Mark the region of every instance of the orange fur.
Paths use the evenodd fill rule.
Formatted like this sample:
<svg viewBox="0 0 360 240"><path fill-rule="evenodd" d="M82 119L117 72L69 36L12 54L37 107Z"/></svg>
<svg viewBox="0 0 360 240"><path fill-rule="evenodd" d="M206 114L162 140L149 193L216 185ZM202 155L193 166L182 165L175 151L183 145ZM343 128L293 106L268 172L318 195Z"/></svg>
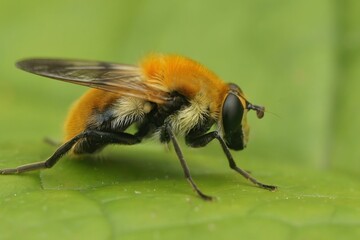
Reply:
<svg viewBox="0 0 360 240"><path fill-rule="evenodd" d="M212 72L200 64L190 59L184 57L173 55L159 55L150 55L141 62L140 66L143 72L145 82L159 86L168 92L176 91L191 100L198 98L199 104L204 103L210 107L210 111L214 117L218 117L221 105L229 89L228 85L221 80ZM67 141L86 129L87 122L94 110L101 112L104 108L115 102L121 95L94 89L92 89L87 92L74 104L69 113L65 125L65 136L64 140Z"/></svg>
<svg viewBox="0 0 360 240"><path fill-rule="evenodd" d="M116 94L96 89L90 89L77 101L73 105L71 108L67 118L65 122L65 134L64 141L66 142L80 133L85 130L88 121L93 111L96 110L101 111L111 104L120 97L118 94Z"/></svg>
<svg viewBox="0 0 360 240"><path fill-rule="evenodd" d="M196 61L181 56L173 55L167 55L153 54L144 59L141 64L145 78L149 83L164 86L167 91L176 91L190 99L194 99L196 95L201 95L206 98L205 101L211 102L210 108L211 112L217 112L220 108L221 105L228 90L228 85L212 72Z"/></svg>

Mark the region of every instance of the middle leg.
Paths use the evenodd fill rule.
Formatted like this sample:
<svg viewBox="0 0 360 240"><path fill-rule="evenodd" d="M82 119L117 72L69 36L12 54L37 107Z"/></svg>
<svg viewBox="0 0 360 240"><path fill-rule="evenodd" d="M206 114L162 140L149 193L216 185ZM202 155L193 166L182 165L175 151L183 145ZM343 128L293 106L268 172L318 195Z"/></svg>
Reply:
<svg viewBox="0 0 360 240"><path fill-rule="evenodd" d="M192 187L198 194L202 199L206 200L210 200L214 199L212 197L205 194L199 189L193 180L191 176L190 171L188 167L186 162L179 145L175 136L170 126L168 124L166 127L166 131L169 136L171 141L172 141L174 148L182 167L186 178Z"/></svg>

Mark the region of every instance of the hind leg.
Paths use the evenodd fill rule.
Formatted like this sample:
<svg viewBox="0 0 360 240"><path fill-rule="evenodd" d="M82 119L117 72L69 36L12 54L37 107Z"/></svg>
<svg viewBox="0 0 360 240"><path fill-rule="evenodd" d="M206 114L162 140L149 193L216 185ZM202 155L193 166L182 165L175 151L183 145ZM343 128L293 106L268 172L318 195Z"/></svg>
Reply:
<svg viewBox="0 0 360 240"><path fill-rule="evenodd" d="M74 154L90 154L100 150L106 146L107 145L112 144L131 145L135 144L140 143L141 139L134 135L122 132L113 133L100 131L91 131L92 133L88 136L83 138L77 142L74 146L73 150Z"/></svg>
<svg viewBox="0 0 360 240"><path fill-rule="evenodd" d="M75 145L81 141L88 141L87 148L81 149L81 143L78 147L79 153L93 152L97 150L99 146L102 147L108 144L118 144L131 145L139 143L142 140L133 135L126 133L113 133L90 130L88 130L81 133L62 145L55 151L53 155L48 158L47 160L19 166L15 168L1 169L0 174L14 174L26 172L36 170L53 167L61 158L63 156L71 150ZM90 144L93 142L93 145Z"/></svg>

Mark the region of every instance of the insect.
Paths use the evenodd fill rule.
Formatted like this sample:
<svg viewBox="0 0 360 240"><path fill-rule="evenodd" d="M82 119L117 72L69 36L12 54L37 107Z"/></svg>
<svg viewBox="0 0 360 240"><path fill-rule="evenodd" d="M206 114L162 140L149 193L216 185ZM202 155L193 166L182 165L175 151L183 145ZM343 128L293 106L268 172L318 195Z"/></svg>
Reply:
<svg viewBox="0 0 360 240"><path fill-rule="evenodd" d="M60 59L27 59L17 62L17 67L25 71L39 75L71 83L87 86L91 88L75 103L68 115L65 125L65 135L64 142L47 160L1 170L0 174L14 174L53 167L64 155L70 152L74 154L87 154L96 152L110 144L132 145L138 144L144 139L149 137L158 139L162 143L172 143L187 180L200 197L205 200L211 200L212 197L203 193L193 180L177 139L177 135L184 137L187 145L195 148L204 147L210 142L215 139L219 142L231 168L259 187L269 190L275 190L276 186L267 185L258 181L247 172L237 166L229 150L241 150L245 148L248 141L249 129L247 121L247 111L255 110L258 118L263 118L265 107L251 104L245 97L243 92L237 85L225 83L216 75L202 65L193 60L177 55L152 54L144 58L137 66L112 63L107 62ZM132 125L136 125L136 131L133 135L126 131Z"/></svg>

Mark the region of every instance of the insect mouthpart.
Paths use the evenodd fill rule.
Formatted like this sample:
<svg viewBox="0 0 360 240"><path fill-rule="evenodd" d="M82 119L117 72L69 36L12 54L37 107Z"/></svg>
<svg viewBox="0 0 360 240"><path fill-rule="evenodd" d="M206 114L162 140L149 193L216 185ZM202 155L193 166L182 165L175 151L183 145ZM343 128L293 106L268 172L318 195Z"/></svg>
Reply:
<svg viewBox="0 0 360 240"><path fill-rule="evenodd" d="M247 109L251 110L255 110L258 118L260 119L264 117L265 107L251 104L252 103L247 103Z"/></svg>

